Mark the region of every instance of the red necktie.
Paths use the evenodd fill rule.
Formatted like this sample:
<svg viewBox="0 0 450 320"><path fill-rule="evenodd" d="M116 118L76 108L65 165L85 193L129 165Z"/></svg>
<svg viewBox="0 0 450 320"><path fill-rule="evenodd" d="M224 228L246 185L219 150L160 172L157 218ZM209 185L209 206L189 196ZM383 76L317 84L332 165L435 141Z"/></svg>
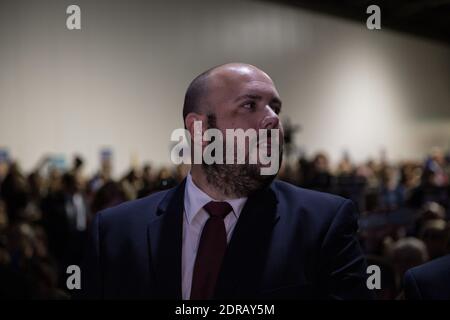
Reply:
<svg viewBox="0 0 450 320"><path fill-rule="evenodd" d="M204 226L201 236L194 267L190 299L194 300L205 299L212 299L214 292L216 283L227 245L226 232L224 219L232 209L231 205L226 202L217 202L211 201L203 207L210 216Z"/></svg>

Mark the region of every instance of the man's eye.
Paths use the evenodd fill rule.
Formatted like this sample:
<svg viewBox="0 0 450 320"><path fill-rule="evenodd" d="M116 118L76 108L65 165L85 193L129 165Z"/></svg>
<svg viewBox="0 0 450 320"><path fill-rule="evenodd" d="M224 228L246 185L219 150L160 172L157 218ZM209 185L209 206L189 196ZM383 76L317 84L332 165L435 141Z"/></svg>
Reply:
<svg viewBox="0 0 450 320"><path fill-rule="evenodd" d="M253 102L249 102L242 105L242 107L243 107L250 110L254 108L255 107L255 103Z"/></svg>

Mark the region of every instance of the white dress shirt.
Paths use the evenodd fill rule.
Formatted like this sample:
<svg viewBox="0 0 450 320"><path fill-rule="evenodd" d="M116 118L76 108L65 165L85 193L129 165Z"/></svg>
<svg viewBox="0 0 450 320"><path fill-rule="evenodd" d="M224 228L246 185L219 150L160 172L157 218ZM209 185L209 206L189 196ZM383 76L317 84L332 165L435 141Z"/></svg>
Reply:
<svg viewBox="0 0 450 320"><path fill-rule="evenodd" d="M202 207L211 201L219 201L212 198L195 185L193 181L190 173L187 175L185 188L184 201L183 231L182 246L182 296L183 300L189 300L191 289L193 272L197 251L202 231L205 224L209 218L209 214ZM231 240L232 233L241 212L247 200L247 197L234 199L224 200L230 204L234 211L224 218L224 222L227 236L227 242Z"/></svg>

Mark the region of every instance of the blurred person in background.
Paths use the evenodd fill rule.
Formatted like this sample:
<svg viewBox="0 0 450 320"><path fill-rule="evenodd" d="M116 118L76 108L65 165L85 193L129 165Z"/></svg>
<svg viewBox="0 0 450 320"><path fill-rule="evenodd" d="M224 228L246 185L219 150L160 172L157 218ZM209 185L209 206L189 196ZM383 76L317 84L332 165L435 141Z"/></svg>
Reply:
<svg viewBox="0 0 450 320"><path fill-rule="evenodd" d="M0 199L0 237L3 236L7 229L9 224L8 216L6 210L6 206L3 200Z"/></svg>
<svg viewBox="0 0 450 320"><path fill-rule="evenodd" d="M423 240L426 245L430 258L430 259L434 259L443 256L447 253L448 244L449 240L449 230L448 225L446 221L442 219L431 219L424 222L419 233L420 238Z"/></svg>
<svg viewBox="0 0 450 320"><path fill-rule="evenodd" d="M402 282L404 275L407 270L411 268L422 264L428 261L429 257L426 246L424 242L416 238L411 237L407 237L399 240L395 242L390 250L390 256L395 272L395 277L397 292L400 292L402 289Z"/></svg>
<svg viewBox="0 0 450 320"><path fill-rule="evenodd" d="M409 199L413 190L419 186L421 182L422 170L420 163L409 162L405 162L400 165L400 183L404 189L405 200Z"/></svg>
<svg viewBox="0 0 450 320"><path fill-rule="evenodd" d="M62 177L62 188L52 192L42 201L43 223L49 239L49 248L52 254L61 262L62 266L69 264L79 264L81 259L86 229L90 214L89 206L85 196L72 173L65 173Z"/></svg>
<svg viewBox="0 0 450 320"><path fill-rule="evenodd" d="M424 167L420 185L415 188L411 193L411 196L408 204L419 209L424 203L433 201L438 203L443 206L448 210L450 205L450 193L448 173L448 164L442 150L434 148L430 157L425 162L423 167Z"/></svg>
<svg viewBox="0 0 450 320"><path fill-rule="evenodd" d="M138 198L140 198L144 197L153 193L156 187L155 184L155 179L153 175L153 169L151 164L145 164L142 170L142 185L139 191L138 192Z"/></svg>
<svg viewBox="0 0 450 320"><path fill-rule="evenodd" d="M73 162L71 170L69 171L74 177L79 188L85 190L86 188L87 181L85 176L84 175L84 161L81 155L75 155L73 159Z"/></svg>
<svg viewBox="0 0 450 320"><path fill-rule="evenodd" d="M424 225L427 221L436 219L441 220L446 220L446 215L445 208L437 202L427 202L423 204L422 209L416 210L418 212L412 227L412 234L418 236L419 236L420 232Z"/></svg>
<svg viewBox="0 0 450 320"><path fill-rule="evenodd" d="M381 209L386 210L393 210L398 208L402 206L404 202L404 191L402 187L398 182L398 178L397 171L393 168L389 166L385 166L381 173L380 197L381 205Z"/></svg>
<svg viewBox="0 0 450 320"><path fill-rule="evenodd" d="M445 153L441 148L436 147L432 149L431 154L425 165L426 170L433 172L433 180L434 178L433 184L439 187L445 187L449 185L449 166L446 160Z"/></svg>
<svg viewBox="0 0 450 320"><path fill-rule="evenodd" d="M106 183L113 180L112 177L112 166L113 168L112 159L112 151L108 149L103 149L100 153L100 170L88 183L87 191L89 196L90 197Z"/></svg>
<svg viewBox="0 0 450 320"><path fill-rule="evenodd" d="M172 173L168 168L164 167L159 170L159 172L156 181L156 189L159 190L166 190L176 186L177 183Z"/></svg>
<svg viewBox="0 0 450 320"><path fill-rule="evenodd" d="M330 174L328 157L323 153L319 153L315 155L312 165L312 169L309 173L308 177L306 177L305 185L308 188L323 192L330 192L332 187L332 175Z"/></svg>
<svg viewBox="0 0 450 320"><path fill-rule="evenodd" d="M353 201L361 211L365 209L364 206L364 193L366 184L366 180L364 176L358 174L354 165L351 161L350 156L347 152L345 152L340 162L339 162L335 180L334 193L335 193L345 198L347 198Z"/></svg>
<svg viewBox="0 0 450 320"><path fill-rule="evenodd" d="M16 298L45 299L52 299L67 298L66 294L57 288L57 281L58 275L57 266L48 254L46 247L46 242L45 235L41 228L33 226L27 223L14 224L9 230L5 246L7 250L6 258L3 264L0 268L0 278L4 278L1 286L0 293L3 297Z"/></svg>
<svg viewBox="0 0 450 320"><path fill-rule="evenodd" d="M13 162L9 168L8 172L2 183L1 190L1 197L5 204L8 215L8 220L12 223L19 221L24 218L25 214L25 210L27 206L30 199L30 193L28 184L26 179L22 173L18 163Z"/></svg>
<svg viewBox="0 0 450 320"><path fill-rule="evenodd" d="M142 182L139 171L137 168L133 168L120 180L119 184L120 182L122 189L125 193L128 200L132 200L138 198L138 191L142 189Z"/></svg>
<svg viewBox="0 0 450 320"><path fill-rule="evenodd" d="M0 194L1 192L1 187L2 183L8 172L10 163L9 155L8 151L4 149L0 149Z"/></svg>
<svg viewBox="0 0 450 320"><path fill-rule="evenodd" d="M106 183L96 192L91 205L91 213L95 214L100 211L117 205L128 200L127 196L119 183L114 181L110 181Z"/></svg>

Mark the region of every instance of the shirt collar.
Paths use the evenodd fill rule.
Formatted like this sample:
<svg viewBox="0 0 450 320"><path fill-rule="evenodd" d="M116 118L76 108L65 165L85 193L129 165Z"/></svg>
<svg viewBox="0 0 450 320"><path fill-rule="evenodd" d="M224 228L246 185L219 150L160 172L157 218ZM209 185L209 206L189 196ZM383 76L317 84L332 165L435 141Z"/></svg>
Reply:
<svg viewBox="0 0 450 320"><path fill-rule="evenodd" d="M198 187L194 184L190 171L186 179L185 195L184 199L185 215L188 223L190 224L193 219L208 202L213 201L217 201L204 192ZM223 200L229 203L233 209L234 216L238 219L241 212L247 200L247 196L242 198L229 199Z"/></svg>

